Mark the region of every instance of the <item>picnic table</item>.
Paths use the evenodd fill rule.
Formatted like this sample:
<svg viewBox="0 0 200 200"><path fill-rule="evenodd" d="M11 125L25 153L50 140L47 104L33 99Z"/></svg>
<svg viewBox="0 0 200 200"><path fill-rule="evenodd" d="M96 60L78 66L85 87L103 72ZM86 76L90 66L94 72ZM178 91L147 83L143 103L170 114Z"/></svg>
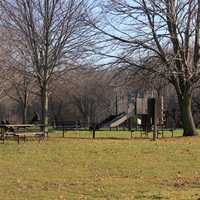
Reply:
<svg viewBox="0 0 200 200"><path fill-rule="evenodd" d="M45 126L44 125L26 124L2 124L0 125L1 129L1 141L2 139L4 144L5 139L12 137L17 139L17 140L19 144L21 138L25 143L26 138L33 137L40 139L38 140L44 139L45 135L44 131L40 129ZM39 128L39 130L35 130L35 128ZM32 129L31 131L30 129L31 127ZM29 128L29 131L28 129Z"/></svg>

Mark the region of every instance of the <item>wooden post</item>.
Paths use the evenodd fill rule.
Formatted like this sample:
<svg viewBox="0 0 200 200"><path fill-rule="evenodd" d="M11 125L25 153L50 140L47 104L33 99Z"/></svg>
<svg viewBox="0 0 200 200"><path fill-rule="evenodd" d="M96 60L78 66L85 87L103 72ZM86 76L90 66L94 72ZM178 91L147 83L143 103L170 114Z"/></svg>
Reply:
<svg viewBox="0 0 200 200"><path fill-rule="evenodd" d="M19 134L17 137L18 141L18 145L20 141L20 139Z"/></svg>
<svg viewBox="0 0 200 200"><path fill-rule="evenodd" d="M162 139L164 136L164 125L162 123Z"/></svg>
<svg viewBox="0 0 200 200"><path fill-rule="evenodd" d="M3 127L1 127L1 137L4 145L5 137L5 129L4 131Z"/></svg>
<svg viewBox="0 0 200 200"><path fill-rule="evenodd" d="M3 139L3 145L5 142L5 132L1 133L4 135L2 135Z"/></svg>
<svg viewBox="0 0 200 200"><path fill-rule="evenodd" d="M48 138L48 129L46 134L47 136L47 140Z"/></svg>
<svg viewBox="0 0 200 200"><path fill-rule="evenodd" d="M41 127L41 129L45 136L46 137L48 138L48 125L43 124L39 126Z"/></svg>
<svg viewBox="0 0 200 200"><path fill-rule="evenodd" d="M93 132L93 139L95 139L95 130L94 126L92 130Z"/></svg>
<svg viewBox="0 0 200 200"><path fill-rule="evenodd" d="M131 130L131 139L133 139L133 134L134 130Z"/></svg>
<svg viewBox="0 0 200 200"><path fill-rule="evenodd" d="M65 128L64 130L64 124L63 127L62 126L63 130L63 133L62 131L63 135L62 135L64 139Z"/></svg>
<svg viewBox="0 0 200 200"><path fill-rule="evenodd" d="M153 141L155 141L157 136L157 101L155 97L154 102L154 126L153 137Z"/></svg>

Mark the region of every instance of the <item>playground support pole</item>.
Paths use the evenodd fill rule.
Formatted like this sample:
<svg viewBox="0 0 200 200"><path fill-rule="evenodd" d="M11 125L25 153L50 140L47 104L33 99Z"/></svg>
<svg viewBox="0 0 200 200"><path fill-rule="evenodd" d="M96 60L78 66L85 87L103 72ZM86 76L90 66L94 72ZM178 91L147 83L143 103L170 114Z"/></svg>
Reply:
<svg viewBox="0 0 200 200"><path fill-rule="evenodd" d="M153 141L155 141L157 137L157 100L155 97L154 106L154 126L153 137Z"/></svg>
<svg viewBox="0 0 200 200"><path fill-rule="evenodd" d="M93 130L93 139L95 139L95 128L91 129Z"/></svg>
<svg viewBox="0 0 200 200"><path fill-rule="evenodd" d="M62 136L64 139L65 135L64 137L65 129L63 124L62 130L63 128L62 132Z"/></svg>

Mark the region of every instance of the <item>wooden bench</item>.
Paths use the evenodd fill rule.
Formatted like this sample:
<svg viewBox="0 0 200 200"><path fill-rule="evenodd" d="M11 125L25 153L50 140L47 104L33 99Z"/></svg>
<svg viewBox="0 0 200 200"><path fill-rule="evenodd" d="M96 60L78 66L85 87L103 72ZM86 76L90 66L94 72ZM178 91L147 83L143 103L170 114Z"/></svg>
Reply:
<svg viewBox="0 0 200 200"><path fill-rule="evenodd" d="M23 132L25 133L20 132L19 133L15 133L14 136L15 137L17 138L18 144L20 143L20 139L23 139L24 143L25 142L27 138L37 138L39 142L45 138L45 136L44 132Z"/></svg>

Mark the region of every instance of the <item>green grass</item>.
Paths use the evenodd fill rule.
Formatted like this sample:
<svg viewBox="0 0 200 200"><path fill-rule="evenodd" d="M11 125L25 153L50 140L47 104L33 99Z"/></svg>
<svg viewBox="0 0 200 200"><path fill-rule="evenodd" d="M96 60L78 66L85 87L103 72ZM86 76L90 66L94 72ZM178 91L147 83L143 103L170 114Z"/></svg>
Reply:
<svg viewBox="0 0 200 200"><path fill-rule="evenodd" d="M19 146L16 141L6 141L4 145L0 145L0 199L5 200L83 200L136 200L155 199L188 200L192 199L196 200L200 198L200 137L188 138L183 138L179 137L173 138L168 137L154 142L149 139L139 139L139 132L135 139L129 140L129 132L112 132L116 138L123 135L123 139L100 139L104 136L108 136L106 132L97 132L97 140L90 140L91 134L82 132L85 139L78 139L78 135L78 133L66 133L66 138L61 138L59 134L51 133L48 140L40 143L33 141L21 142ZM176 136L180 136L180 131L177 131ZM77 138L70 139L71 134Z"/></svg>

